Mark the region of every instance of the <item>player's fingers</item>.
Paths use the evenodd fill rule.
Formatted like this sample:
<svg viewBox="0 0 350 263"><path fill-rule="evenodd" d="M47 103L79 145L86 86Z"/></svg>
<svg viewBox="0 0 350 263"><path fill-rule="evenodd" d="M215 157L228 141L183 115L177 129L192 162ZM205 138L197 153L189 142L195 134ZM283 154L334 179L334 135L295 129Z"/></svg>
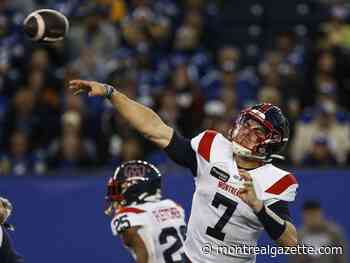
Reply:
<svg viewBox="0 0 350 263"><path fill-rule="evenodd" d="M75 94L75 96L80 94L86 91L83 89L78 89L74 91L73 94L74 96Z"/></svg>
<svg viewBox="0 0 350 263"><path fill-rule="evenodd" d="M239 175L246 181L252 181L252 178L246 170L240 169L239 170Z"/></svg>
<svg viewBox="0 0 350 263"><path fill-rule="evenodd" d="M69 83L69 85L72 89L77 88L86 88L90 87L90 83L89 81L81 80L71 80Z"/></svg>
<svg viewBox="0 0 350 263"><path fill-rule="evenodd" d="M70 81L69 82L69 86L72 87L79 86L81 82L81 80L72 80Z"/></svg>
<svg viewBox="0 0 350 263"><path fill-rule="evenodd" d="M98 95L94 92L92 91L90 91L89 93L88 91L88 96L91 97Z"/></svg>
<svg viewBox="0 0 350 263"><path fill-rule="evenodd" d="M74 92L76 92L76 91L81 89L79 85L76 83L71 84L73 83L69 83L69 84L68 88Z"/></svg>
<svg viewBox="0 0 350 263"><path fill-rule="evenodd" d="M238 193L238 195L240 198L245 195L248 191L246 188L241 188Z"/></svg>
<svg viewBox="0 0 350 263"><path fill-rule="evenodd" d="M253 186L253 185L252 181L245 181L243 185L244 185L245 188L252 188Z"/></svg>

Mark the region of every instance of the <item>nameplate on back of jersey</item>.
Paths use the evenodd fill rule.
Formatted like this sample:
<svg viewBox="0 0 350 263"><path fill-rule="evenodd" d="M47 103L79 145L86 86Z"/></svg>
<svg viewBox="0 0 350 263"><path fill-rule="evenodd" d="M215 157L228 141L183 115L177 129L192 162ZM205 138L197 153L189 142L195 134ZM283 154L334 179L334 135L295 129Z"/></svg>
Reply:
<svg viewBox="0 0 350 263"><path fill-rule="evenodd" d="M214 167L211 168L210 173L212 176L222 181L227 182L229 180L230 176L229 174L218 168L214 166Z"/></svg>

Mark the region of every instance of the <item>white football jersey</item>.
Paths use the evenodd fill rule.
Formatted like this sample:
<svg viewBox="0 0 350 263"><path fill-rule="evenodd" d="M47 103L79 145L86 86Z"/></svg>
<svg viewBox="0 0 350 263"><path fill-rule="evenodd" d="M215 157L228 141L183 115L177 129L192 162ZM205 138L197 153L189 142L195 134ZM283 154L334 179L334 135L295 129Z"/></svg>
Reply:
<svg viewBox="0 0 350 263"><path fill-rule="evenodd" d="M256 262L254 253L247 255L247 253L238 254L228 249L230 255L222 255L217 247L221 245L228 246L243 245L254 246L264 228L251 208L237 196L239 188L242 184L234 158L232 143L221 134L214 131L206 131L191 140L191 146L196 153L197 163L197 175L195 179L195 192L193 197L192 212L189 219L187 237L184 248L187 255L192 262L205 263L209 262L232 263L246 263ZM266 164L260 167L250 171L258 198L268 206L279 200L294 201L298 185L293 175L270 164ZM206 254L203 251L207 245L211 245L211 252Z"/></svg>
<svg viewBox="0 0 350 263"><path fill-rule="evenodd" d="M185 216L183 208L170 199L166 199L155 202L146 202L146 203L122 208L117 211L116 216L112 219L111 224L113 235L117 235L129 228L140 226L138 232L145 244L149 257L148 263L156 263L181 262L184 255L183 245L185 238L186 231ZM128 248L133 256L135 256L132 250Z"/></svg>

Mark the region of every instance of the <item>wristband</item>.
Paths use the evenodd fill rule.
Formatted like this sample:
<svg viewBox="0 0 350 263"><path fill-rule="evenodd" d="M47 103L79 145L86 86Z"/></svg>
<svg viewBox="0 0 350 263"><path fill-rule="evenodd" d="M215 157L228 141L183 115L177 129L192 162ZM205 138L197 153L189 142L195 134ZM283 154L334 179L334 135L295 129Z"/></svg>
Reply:
<svg viewBox="0 0 350 263"><path fill-rule="evenodd" d="M113 86L107 84L103 84L104 87L106 91L105 98L109 99L110 100L112 96L115 89Z"/></svg>
<svg viewBox="0 0 350 263"><path fill-rule="evenodd" d="M286 229L286 222L277 215L267 207L263 206L263 207L256 215L263 226L264 226L265 230L273 240L278 240Z"/></svg>

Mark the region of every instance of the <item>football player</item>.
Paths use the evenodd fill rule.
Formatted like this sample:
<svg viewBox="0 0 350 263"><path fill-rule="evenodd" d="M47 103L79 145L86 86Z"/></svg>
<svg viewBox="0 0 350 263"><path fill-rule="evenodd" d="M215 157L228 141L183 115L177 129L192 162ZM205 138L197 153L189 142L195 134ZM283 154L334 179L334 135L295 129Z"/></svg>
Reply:
<svg viewBox="0 0 350 263"><path fill-rule="evenodd" d="M13 230L13 227L6 222L8 218L11 214L13 208L11 203L7 199L0 197L0 262L3 263L23 263L23 259L16 252L13 248L10 238L7 232L7 230Z"/></svg>
<svg viewBox="0 0 350 263"><path fill-rule="evenodd" d="M150 140L166 151L170 157L178 163L191 169L195 179L195 190L184 249L189 260L193 262L247 263L255 262L256 256L252 253L218 253L219 246L242 247L246 250L246 246L255 246L260 235L263 230L280 246L297 246L297 233L290 216L287 203L294 201L298 185L294 176L289 172L278 168L270 163L274 158L283 158L279 154L287 143L289 136L289 129L287 120L279 108L268 103L260 104L242 111L227 136L208 130L203 132L191 140L184 138L164 123L154 111L130 99L112 86L91 81L74 80L70 82L71 89L77 94L86 91L89 96L105 96L124 118L137 130ZM203 253L203 247L210 244L210 253Z"/></svg>
<svg viewBox="0 0 350 263"><path fill-rule="evenodd" d="M185 239L186 228L185 221L185 216L183 208L170 199L161 199L161 173L154 165L140 160L134 160L123 163L116 169L114 175L108 182L106 198L109 204L106 214L112 216L111 227L114 235L120 236L126 248L128 248L137 263L157 263L184 262L185 256L183 249L183 243Z"/></svg>

